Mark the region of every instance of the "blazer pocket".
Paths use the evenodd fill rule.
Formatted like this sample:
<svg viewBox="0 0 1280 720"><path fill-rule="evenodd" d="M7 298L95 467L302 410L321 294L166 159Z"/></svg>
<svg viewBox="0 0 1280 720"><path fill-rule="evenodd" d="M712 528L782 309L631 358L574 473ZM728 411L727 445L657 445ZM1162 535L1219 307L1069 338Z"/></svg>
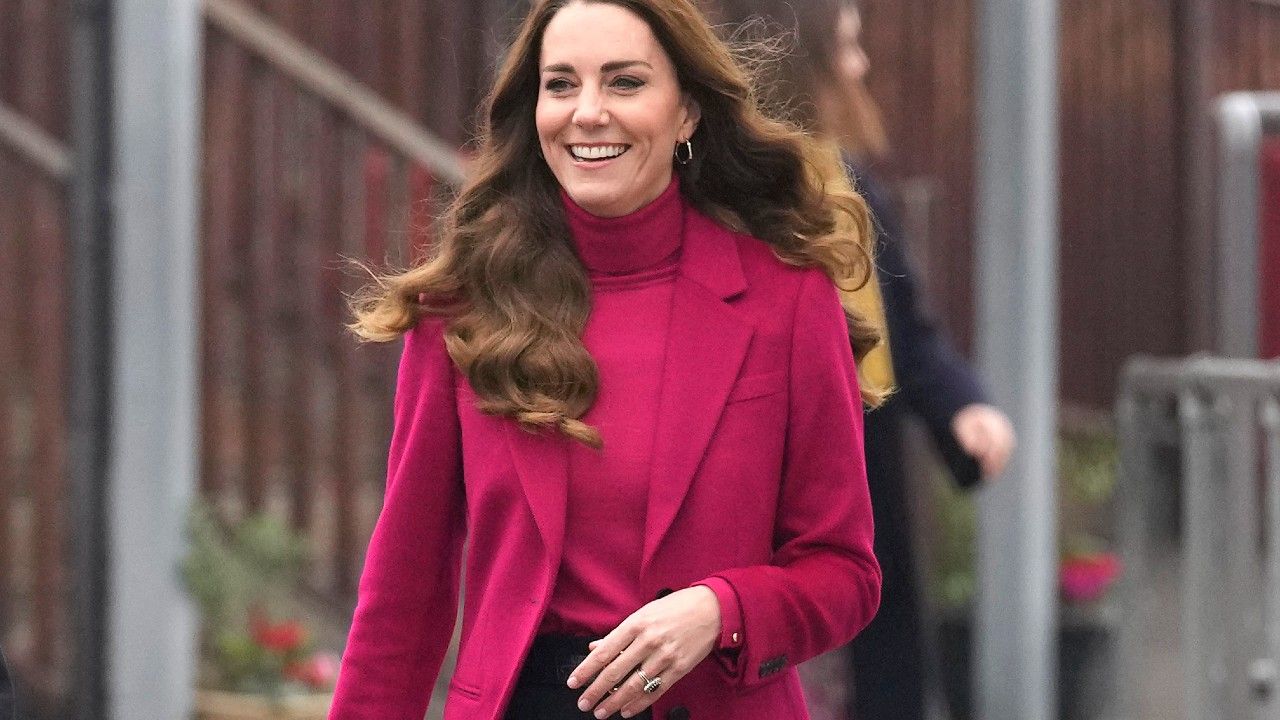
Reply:
<svg viewBox="0 0 1280 720"><path fill-rule="evenodd" d="M480 689L463 680L460 680L456 675L450 680L448 688L450 692L458 694L473 700L479 700L481 696Z"/></svg>
<svg viewBox="0 0 1280 720"><path fill-rule="evenodd" d="M786 378L786 371L771 372L747 376L739 379L731 391L726 402L733 403L779 393L785 388Z"/></svg>

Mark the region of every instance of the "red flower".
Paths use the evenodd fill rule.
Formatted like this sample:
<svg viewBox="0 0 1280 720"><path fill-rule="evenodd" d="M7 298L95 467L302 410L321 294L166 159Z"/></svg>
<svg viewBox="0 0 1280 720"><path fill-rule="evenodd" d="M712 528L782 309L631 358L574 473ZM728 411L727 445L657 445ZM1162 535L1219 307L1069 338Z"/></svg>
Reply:
<svg viewBox="0 0 1280 720"><path fill-rule="evenodd" d="M1060 569L1060 586L1062 595L1070 602L1087 602L1096 600L1102 597L1119 576L1122 568L1119 560L1113 553L1093 553L1093 554L1069 556L1063 559Z"/></svg>
<svg viewBox="0 0 1280 720"><path fill-rule="evenodd" d="M284 677L300 682L317 689L326 689L332 687L336 681L339 665L339 659L333 653L315 653L306 660L288 664L283 670Z"/></svg>
<svg viewBox="0 0 1280 720"><path fill-rule="evenodd" d="M300 622L296 620L290 620L277 623L273 623L261 617L255 617L251 622L251 633L254 641L264 648L278 653L285 654L295 651L303 645L306 639L306 631Z"/></svg>

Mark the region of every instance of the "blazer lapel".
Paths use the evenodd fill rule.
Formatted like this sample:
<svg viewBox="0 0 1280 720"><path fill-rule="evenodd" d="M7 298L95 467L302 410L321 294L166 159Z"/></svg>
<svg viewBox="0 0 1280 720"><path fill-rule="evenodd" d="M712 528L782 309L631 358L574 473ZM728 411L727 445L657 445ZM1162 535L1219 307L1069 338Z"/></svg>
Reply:
<svg viewBox="0 0 1280 720"><path fill-rule="evenodd" d="M555 574L560 562L564 539L567 502L568 465L568 441L560 432L543 430L536 434L525 431L514 421L504 422L509 447L515 468L545 547L551 573Z"/></svg>
<svg viewBox="0 0 1280 720"><path fill-rule="evenodd" d="M681 269L674 291L653 453L641 572L647 571L654 554L676 516L707 447L749 348L753 328L724 299L739 293L746 288L734 236L692 210L687 210Z"/></svg>

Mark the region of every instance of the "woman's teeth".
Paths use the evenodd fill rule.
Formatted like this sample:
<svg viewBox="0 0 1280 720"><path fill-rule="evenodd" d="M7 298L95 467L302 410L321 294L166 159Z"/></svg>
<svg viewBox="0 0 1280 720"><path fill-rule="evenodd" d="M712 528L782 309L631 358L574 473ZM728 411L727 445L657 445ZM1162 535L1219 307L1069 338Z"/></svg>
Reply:
<svg viewBox="0 0 1280 720"><path fill-rule="evenodd" d="M624 145L615 145L613 146L569 146L570 152L575 159L585 161L593 161L609 159L620 156L627 151L628 146Z"/></svg>

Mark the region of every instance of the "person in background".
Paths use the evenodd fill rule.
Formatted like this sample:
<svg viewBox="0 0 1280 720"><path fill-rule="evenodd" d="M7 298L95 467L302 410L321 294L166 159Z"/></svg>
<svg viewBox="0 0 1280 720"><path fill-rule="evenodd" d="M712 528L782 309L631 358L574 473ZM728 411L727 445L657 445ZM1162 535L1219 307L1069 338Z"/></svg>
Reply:
<svg viewBox="0 0 1280 720"><path fill-rule="evenodd" d="M545 0L534 4L496 77L476 158L431 258L408 272L381 277L355 305L354 329L367 340L403 340L384 504L370 543L330 717L334 720L421 720L454 627L460 584L466 582L460 648L443 714L453 720L557 720L616 717L668 720L802 720L808 717L795 664L849 642L874 616L880 587L862 449L863 406L883 393L859 381L856 363L879 339L879 329L843 304L841 291L866 285L871 275L868 211L842 176L837 157L794 128L760 113L748 77L690 0Z"/></svg>
<svg viewBox="0 0 1280 720"><path fill-rule="evenodd" d="M846 649L852 668L852 700L842 710L858 720L920 720L925 713L924 646L917 567L912 552L903 441L905 422L910 414L922 419L953 478L963 488L1000 476L1014 447L1015 433L1006 415L990 404L975 373L924 311L904 247L903 229L889 193L876 174L876 164L887 156L886 128L864 82L872 64L861 42L861 15L856 4L847 0L723 0L728 28L747 28L746 34L786 32L788 50L762 70L768 90L767 105L776 113L841 147L856 188L866 198L877 226L876 262L888 334L887 343L864 359L862 371L898 388L885 404L867 415L865 432L868 473L876 528L875 551L885 573L881 606L876 618ZM820 676L832 677L819 669L805 689L813 696L849 695L840 688L820 684Z"/></svg>

